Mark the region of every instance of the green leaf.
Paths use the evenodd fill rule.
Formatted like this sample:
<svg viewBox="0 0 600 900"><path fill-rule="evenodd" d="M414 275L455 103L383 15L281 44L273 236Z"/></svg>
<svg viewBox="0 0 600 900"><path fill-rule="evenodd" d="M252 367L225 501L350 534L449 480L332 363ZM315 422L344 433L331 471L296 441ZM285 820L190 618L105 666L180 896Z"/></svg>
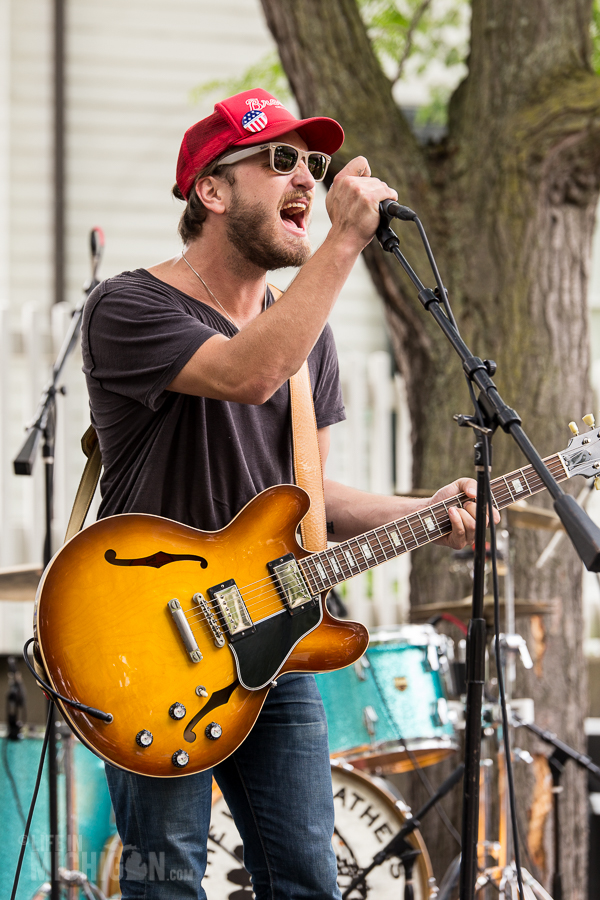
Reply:
<svg viewBox="0 0 600 900"><path fill-rule="evenodd" d="M600 75L600 0L594 0L592 11L592 19L590 29L592 44L592 56L591 61L594 71Z"/></svg>
<svg viewBox="0 0 600 900"><path fill-rule="evenodd" d="M215 79L201 84L193 88L190 92L190 102L196 105L207 96L217 92L222 96L230 96L257 87L261 87L284 101L292 99L292 92L277 52L273 51L265 55L254 65L250 67L239 77L227 79Z"/></svg>

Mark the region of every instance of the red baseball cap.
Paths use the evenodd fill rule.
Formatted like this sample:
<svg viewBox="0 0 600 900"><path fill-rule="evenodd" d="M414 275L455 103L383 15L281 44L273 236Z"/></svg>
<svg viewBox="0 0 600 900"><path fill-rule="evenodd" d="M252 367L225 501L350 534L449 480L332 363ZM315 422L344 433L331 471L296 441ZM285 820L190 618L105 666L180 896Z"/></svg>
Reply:
<svg viewBox="0 0 600 900"><path fill-rule="evenodd" d="M193 125L186 131L180 149L177 165L176 182L186 200L197 173L230 148L249 146L258 143L267 142L293 130L297 131L309 148L331 155L340 148L344 140L343 128L334 120L323 116L298 120L277 99L264 90L257 88L237 94L216 104L213 114Z"/></svg>

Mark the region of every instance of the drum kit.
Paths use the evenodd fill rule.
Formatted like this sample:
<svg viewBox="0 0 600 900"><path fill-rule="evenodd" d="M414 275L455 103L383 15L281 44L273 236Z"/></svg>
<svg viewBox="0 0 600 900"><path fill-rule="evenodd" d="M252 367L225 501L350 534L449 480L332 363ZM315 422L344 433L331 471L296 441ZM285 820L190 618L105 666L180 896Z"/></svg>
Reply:
<svg viewBox="0 0 600 900"><path fill-rule="evenodd" d="M447 619L458 624L469 617L468 602L451 604L429 604L413 609L413 624L373 628L367 653L349 668L316 676L328 719L335 815L333 845L338 863L338 883L345 899L448 900L455 896L461 857L456 857L438 886L428 851L418 828L387 855L381 851L413 817L390 776L423 769L447 759L459 749L458 735L464 722L464 641L459 642L456 654L454 641L425 620ZM83 896L97 900L119 897L120 846L103 771L104 765L63 727L60 738L61 818L60 835L64 835L66 868L60 870L60 879L68 900ZM481 768L479 853L480 873L476 889L482 896L517 897L509 833L499 710L491 698L485 707L483 726L490 751ZM0 870L9 874L17 857L27 804L33 788L41 744L39 733L16 741L0 735L0 802L6 816L5 840L0 843ZM242 900L253 896L250 878L244 867L242 841L223 797L214 784L206 888L210 900ZM41 790L16 900L39 900L50 895L50 885L45 880L50 849L47 836L48 798ZM508 532L504 532L506 634L502 638L509 695L513 680L517 654L526 666L532 665L523 640L515 633L514 616L549 613L548 605L515 600L511 595ZM553 900L541 885L523 869L526 900ZM519 713L519 725L532 721L532 702L511 701L511 709ZM499 808L497 835L491 834L492 804ZM515 750L515 757L528 762L528 753Z"/></svg>

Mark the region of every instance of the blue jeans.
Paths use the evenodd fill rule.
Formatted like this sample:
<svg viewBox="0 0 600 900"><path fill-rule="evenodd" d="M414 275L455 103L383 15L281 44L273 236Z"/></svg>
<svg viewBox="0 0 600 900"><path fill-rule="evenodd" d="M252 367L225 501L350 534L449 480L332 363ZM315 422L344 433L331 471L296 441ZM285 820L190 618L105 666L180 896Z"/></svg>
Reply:
<svg viewBox="0 0 600 900"><path fill-rule="evenodd" d="M162 779L139 776L109 766L105 767L119 833L124 846L121 883L123 900L205 900L206 894L201 884L207 862L207 840L211 808L211 782L213 773L233 816L244 845L244 864L250 873L257 900L339 900L336 859L331 845L334 817L326 720L321 699L313 676L292 674L279 677L277 687L271 690L255 726L237 751L213 770L184 777Z"/></svg>

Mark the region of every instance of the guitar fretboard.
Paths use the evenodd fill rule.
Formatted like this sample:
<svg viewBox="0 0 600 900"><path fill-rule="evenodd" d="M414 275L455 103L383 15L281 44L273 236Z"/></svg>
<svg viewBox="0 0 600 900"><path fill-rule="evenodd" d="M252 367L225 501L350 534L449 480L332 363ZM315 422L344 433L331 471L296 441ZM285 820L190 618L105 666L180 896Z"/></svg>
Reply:
<svg viewBox="0 0 600 900"><path fill-rule="evenodd" d="M304 558L299 564L313 594L326 590L358 574L446 535L452 530L448 511L450 507L459 507L470 499L463 493L356 537ZM544 484L532 466L527 466L492 481L491 486L494 505L499 511L514 502L544 490ZM568 478L559 453L543 461L558 483Z"/></svg>

